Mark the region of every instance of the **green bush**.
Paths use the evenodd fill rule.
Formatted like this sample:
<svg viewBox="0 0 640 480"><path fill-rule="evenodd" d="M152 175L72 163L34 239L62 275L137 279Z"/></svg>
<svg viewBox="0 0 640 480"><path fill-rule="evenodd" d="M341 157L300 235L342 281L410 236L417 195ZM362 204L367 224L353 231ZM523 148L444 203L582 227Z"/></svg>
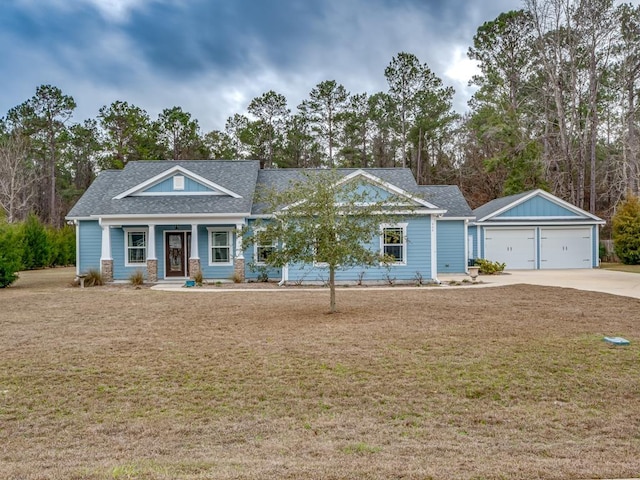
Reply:
<svg viewBox="0 0 640 480"><path fill-rule="evenodd" d="M35 214L31 213L25 222L22 226L22 262L23 268L28 270L33 269L42 268L50 265L50 240L46 229Z"/></svg>
<svg viewBox="0 0 640 480"><path fill-rule="evenodd" d="M51 228L47 229L47 239L49 246L49 266L66 266L75 264L76 248L76 240L74 227L67 225L59 229Z"/></svg>
<svg viewBox="0 0 640 480"><path fill-rule="evenodd" d="M6 287L12 284L18 277L17 272L22 268L22 256L20 234L18 227L11 225L0 223L0 288Z"/></svg>
<svg viewBox="0 0 640 480"><path fill-rule="evenodd" d="M612 236L614 243L614 249L615 253L622 263L632 265L640 264L640 199L635 196L631 195L618 205L616 212L612 219Z"/></svg>
<svg viewBox="0 0 640 480"><path fill-rule="evenodd" d="M480 267L479 272L482 274L490 275L500 273L504 271L506 264L504 263L494 262L489 260L483 259L475 259L475 264Z"/></svg>

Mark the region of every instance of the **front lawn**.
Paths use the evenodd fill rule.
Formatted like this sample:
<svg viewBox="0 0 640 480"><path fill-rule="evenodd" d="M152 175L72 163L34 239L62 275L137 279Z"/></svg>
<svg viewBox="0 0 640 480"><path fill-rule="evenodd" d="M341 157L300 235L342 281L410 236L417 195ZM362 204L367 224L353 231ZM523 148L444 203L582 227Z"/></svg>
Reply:
<svg viewBox="0 0 640 480"><path fill-rule="evenodd" d="M124 287L69 288L74 273L67 269L23 273L16 286L0 291L0 471L5 479L274 479L503 478L516 479L613 478L639 476L640 440L640 331L639 300L573 290L520 285L495 288L422 288L386 291L338 289L338 315L326 315L328 291L263 290L174 293ZM604 335L622 336L632 341L630 347L611 347L601 340Z"/></svg>
<svg viewBox="0 0 640 480"><path fill-rule="evenodd" d="M640 273L640 265L627 265L620 263L608 263L602 262L600 268L608 270L619 271L633 273Z"/></svg>

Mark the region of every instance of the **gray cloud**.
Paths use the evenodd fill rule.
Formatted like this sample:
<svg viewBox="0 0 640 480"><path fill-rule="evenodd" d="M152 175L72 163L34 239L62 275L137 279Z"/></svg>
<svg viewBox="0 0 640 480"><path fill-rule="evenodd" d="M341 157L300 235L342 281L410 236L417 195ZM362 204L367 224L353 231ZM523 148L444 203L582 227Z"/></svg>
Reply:
<svg viewBox="0 0 640 480"><path fill-rule="evenodd" d="M383 70L394 55L401 51L414 53L448 84L457 89L456 108L463 109L470 92L466 85L465 70L472 65L465 62L465 53L478 26L502 12L522 6L518 0L502 0L484 3L471 0L447 2L418 0L327 0L319 2L296 0L177 1L161 0L84 0L75 2L22 0L0 6L0 42L11 46L0 59L0 69L12 72L4 81L3 94L0 98L0 115L32 96L37 85L48 83L56 85L75 98L78 104L76 119L95 117L99 108L116 100L125 100L145 109L154 117L164 108L180 106L198 119L204 130L223 129L226 117L243 112L252 98L272 89L286 95L293 110L321 80L334 79L353 92L374 92L387 89Z"/></svg>

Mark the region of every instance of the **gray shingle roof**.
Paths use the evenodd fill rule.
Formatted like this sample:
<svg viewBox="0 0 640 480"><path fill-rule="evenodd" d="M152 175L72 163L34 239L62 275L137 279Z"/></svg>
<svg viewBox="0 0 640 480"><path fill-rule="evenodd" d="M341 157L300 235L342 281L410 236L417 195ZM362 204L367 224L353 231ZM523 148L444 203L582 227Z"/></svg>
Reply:
<svg viewBox="0 0 640 480"><path fill-rule="evenodd" d="M282 190L288 188L292 182L303 178L303 172L322 172L322 170L282 169L259 170L259 161L207 160L203 161L141 161L131 162L122 170L103 171L67 215L68 219L93 215L120 215L141 214L154 215L239 213L244 214L251 212L255 214L263 213L263 206L253 202L256 189L262 187ZM175 166L180 166L241 196L241 199L228 196L189 195L173 196L130 196L114 200L119 195L154 177L162 174ZM411 194L424 199L439 208L448 210L444 217L473 217L473 214L457 186L418 186L410 170L401 168L372 168L363 170ZM339 175L346 176L360 169L336 169Z"/></svg>
<svg viewBox="0 0 640 480"><path fill-rule="evenodd" d="M163 214L236 213L249 213L251 209L259 167L259 161L144 161L130 162L123 170L102 172L67 215L68 218L81 217L92 215ZM180 166L239 195L241 199L228 196L130 196L115 201L114 197L176 166Z"/></svg>
<svg viewBox="0 0 640 480"><path fill-rule="evenodd" d="M530 190L528 191L508 196L495 199L473 210L474 216L475 214L477 221L517 201L533 192L535 190Z"/></svg>
<svg viewBox="0 0 640 480"><path fill-rule="evenodd" d="M454 185L429 185L427 186L419 186L422 198L431 203L442 208L446 208L448 210L442 217L465 217L472 218L475 216L459 188Z"/></svg>

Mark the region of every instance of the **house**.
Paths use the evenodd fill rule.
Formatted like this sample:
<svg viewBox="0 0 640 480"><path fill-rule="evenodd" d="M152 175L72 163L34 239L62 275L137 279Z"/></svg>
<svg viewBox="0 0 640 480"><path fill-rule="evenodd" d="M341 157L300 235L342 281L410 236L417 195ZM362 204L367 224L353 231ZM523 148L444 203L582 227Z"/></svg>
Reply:
<svg viewBox="0 0 640 480"><path fill-rule="evenodd" d="M140 269L148 281L183 280L200 270L205 279L254 279L258 277L265 246L256 245L243 250L241 230L251 227L258 218L267 218L272 214L253 201L257 188L287 188L291 181L302 176L298 169L259 169L259 161L140 161L128 163L123 170L102 172L67 215L67 220L75 224L77 243L77 273L99 268L106 281L125 280ZM367 188L402 198L412 207L397 225L381 227L380 243L372 247L394 255L398 261L387 268L368 268L365 273L365 281L381 281L389 274L398 281L413 281L418 275L424 279L436 281L439 273L465 273L469 256L468 227L474 216L457 186L419 186L408 168L368 168L364 169L337 169L345 181L358 180ZM322 265L290 265L282 269L268 270L269 278L290 281L318 281L327 277ZM338 272L337 281L356 281L363 269L354 268ZM393 245L386 243L385 229L394 229Z"/></svg>
<svg viewBox="0 0 640 480"><path fill-rule="evenodd" d="M592 268L599 266L599 227L605 223L602 219L575 206L545 191L537 189L493 200L473 211L475 220L469 228L469 251L472 258L483 258L494 261L506 263L506 269L559 269Z"/></svg>

